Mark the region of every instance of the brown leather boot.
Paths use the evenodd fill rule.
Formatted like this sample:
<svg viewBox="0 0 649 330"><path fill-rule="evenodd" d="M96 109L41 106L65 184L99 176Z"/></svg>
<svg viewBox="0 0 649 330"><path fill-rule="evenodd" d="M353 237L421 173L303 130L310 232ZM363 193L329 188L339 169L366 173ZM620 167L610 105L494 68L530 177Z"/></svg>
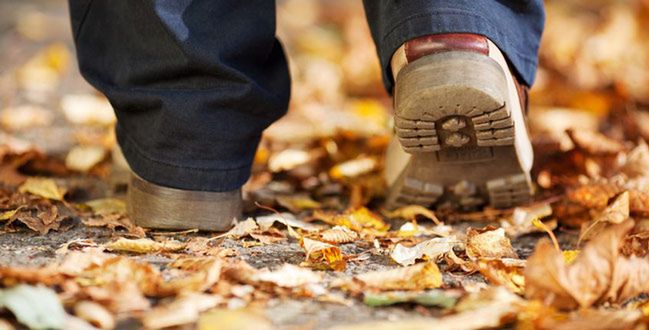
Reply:
<svg viewBox="0 0 649 330"><path fill-rule="evenodd" d="M407 42L393 55L392 68L396 83L394 92L395 116L395 138L388 149L385 177L390 187L387 203L390 208L410 204L448 206L465 210L490 203L494 207L509 207L528 201L533 193L530 175L533 159L533 152L526 128L524 113L526 109L526 87L518 83L500 50L487 37L471 34L440 34L421 37Z"/></svg>
<svg viewBox="0 0 649 330"><path fill-rule="evenodd" d="M134 223L145 228L172 229L180 230L187 229L196 229L208 231L225 231L231 227L234 219L241 219L242 207L242 199L240 190L224 192L212 192L183 190L160 186L147 181L132 173L130 180L127 198L127 210Z"/></svg>

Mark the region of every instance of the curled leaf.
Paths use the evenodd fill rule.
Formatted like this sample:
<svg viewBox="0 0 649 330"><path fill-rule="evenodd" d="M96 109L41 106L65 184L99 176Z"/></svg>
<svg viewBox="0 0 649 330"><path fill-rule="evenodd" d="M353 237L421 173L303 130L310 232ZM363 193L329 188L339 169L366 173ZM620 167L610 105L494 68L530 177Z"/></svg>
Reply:
<svg viewBox="0 0 649 330"><path fill-rule="evenodd" d="M147 238L134 239L120 238L116 241L110 242L105 245L105 248L111 251L141 253L166 252L171 252L184 249L185 244L175 241L158 242Z"/></svg>
<svg viewBox="0 0 649 330"><path fill-rule="evenodd" d="M331 269L337 271L343 271L346 267L346 262L340 249L336 246L326 243L310 239L306 237L302 239L302 244L306 252L306 261L308 265L320 269Z"/></svg>
<svg viewBox="0 0 649 330"><path fill-rule="evenodd" d="M351 230L346 227L340 226L336 226L324 231L320 234L321 238L326 242L337 244L346 243L352 242L358 239L358 234Z"/></svg>
<svg viewBox="0 0 649 330"><path fill-rule="evenodd" d="M422 206L418 205L408 205L410 206L405 206L392 211L385 211L384 213L386 217L393 218L403 218L412 221L416 221L419 216L432 220L435 224L439 225L442 223L437 217L434 212Z"/></svg>
<svg viewBox="0 0 649 330"><path fill-rule="evenodd" d="M34 177L30 177L18 188L19 192L25 193L29 193L35 195L48 199L54 200L63 201L65 193L65 190L58 187L54 180L47 178Z"/></svg>
<svg viewBox="0 0 649 330"><path fill-rule="evenodd" d="M419 290L439 288L442 284L442 276L440 270L434 262L428 262L419 264L412 266L404 267L383 271L378 271L361 274L356 276L356 279L362 282L367 288L381 291L386 290Z"/></svg>
<svg viewBox="0 0 649 330"><path fill-rule="evenodd" d="M495 229L491 227L486 227L486 228L479 230L470 227L467 233L466 252L471 259L488 258L512 258L517 259L518 257L511 244L510 240L505 235L505 231L501 228Z"/></svg>
<svg viewBox="0 0 649 330"><path fill-rule="evenodd" d="M459 240L454 236L435 238L420 243L412 247L406 247L400 244L397 244L392 251L390 255L392 259L401 265L406 266L414 264L417 259L420 259L425 256L429 261L435 261L453 249L453 247L460 245Z"/></svg>

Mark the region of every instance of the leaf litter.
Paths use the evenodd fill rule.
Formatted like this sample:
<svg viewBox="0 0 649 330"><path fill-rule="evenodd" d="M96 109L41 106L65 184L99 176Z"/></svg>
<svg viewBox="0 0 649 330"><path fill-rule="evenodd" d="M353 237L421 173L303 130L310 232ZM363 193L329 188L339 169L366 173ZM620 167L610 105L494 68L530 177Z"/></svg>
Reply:
<svg viewBox="0 0 649 330"><path fill-rule="evenodd" d="M476 329L505 327L527 329L626 329L646 327L649 237L649 131L647 106L649 67L641 59L649 55L645 40L647 2L613 3L562 2L546 1L550 18L541 50L540 81L532 92L531 130L537 159L533 178L540 188L534 203L509 210L474 209L469 213L412 205L389 211L380 207L386 191L381 174L384 167L383 153L389 141L389 100L381 91L381 77L368 32L358 27L360 8L352 5L326 6L310 1L289 1L281 7L283 38L296 61L294 101L289 115L266 132L256 156L252 178L245 188L247 217L226 233L146 231L131 222L108 160L119 154L115 147L113 110L105 98L92 93L57 95L70 61L70 50L61 43L44 45L38 53L13 70L16 88L5 88L3 98L21 100L3 107L2 124L13 131L0 134L0 221L4 261L0 265L3 307L0 323L31 327L71 328L70 323L109 329L131 321L150 329L187 326L201 329L250 328L266 329L298 324L313 328L382 329ZM69 146L39 150L22 139L22 133L60 122L59 116L77 131ZM265 308L292 301L306 307L297 313L264 314ZM310 323L297 321L312 306L329 316ZM37 23L21 23L20 34L38 36ZM253 206L255 201L286 212L265 215ZM358 324L372 316L393 320ZM61 114L51 112L50 98L63 110ZM16 109L29 109L16 117ZM41 139L39 147L52 145ZM29 300L30 309L20 308Z"/></svg>

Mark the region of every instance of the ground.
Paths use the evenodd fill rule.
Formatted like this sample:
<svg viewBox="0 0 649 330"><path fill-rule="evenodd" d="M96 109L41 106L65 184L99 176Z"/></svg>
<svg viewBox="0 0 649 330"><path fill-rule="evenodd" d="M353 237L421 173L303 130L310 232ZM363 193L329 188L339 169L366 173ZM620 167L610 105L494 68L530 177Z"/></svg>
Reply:
<svg viewBox="0 0 649 330"><path fill-rule="evenodd" d="M415 215L386 213L383 209L382 158L389 136L390 100L381 85L379 68L359 2L290 0L280 1L278 32L288 51L295 85L289 115L267 131L255 161L253 176L244 189L249 228L227 233L145 231L131 223L123 209L126 171L113 134L114 119L108 102L82 79L76 67L66 4L63 0L0 1L0 160L0 264L0 283L7 294L17 283L48 286L64 306L65 328L115 327L121 329L176 327L213 329L234 328L327 329L337 326L363 329L363 322L377 322L396 328L460 327L485 328L533 325L533 329L593 325L609 328L601 319L615 320L621 329L645 323L644 286L619 287L617 282L634 283L634 279L620 279L614 269L638 272L648 269L645 217L649 212L649 151L643 141L649 136L649 118L644 109L649 96L648 47L645 42L647 4L641 1L621 3L574 1L548 1L548 28L544 37L538 81L532 92L531 126L537 159L533 177L539 193L529 204L510 210L479 209L464 211L415 209ZM454 304L443 308L420 302L372 308L362 300L372 294L399 291L419 293L437 289ZM419 256L414 266L397 263L393 254L397 245L407 246L452 237L454 245L433 256ZM34 326L0 294L0 326ZM374 285L363 274L402 269L400 289L389 288L389 275L380 272ZM337 234L354 235L353 240L324 242L324 233L336 225L348 228ZM615 244L607 254L584 242L599 242L604 237ZM273 227L265 228L259 217L276 213L283 212ZM590 287L570 291L580 283L561 272L568 267ZM537 243L550 237L558 239L556 250L544 251ZM603 273L609 293L588 282ZM560 284L545 286L537 279L546 272ZM462 317L485 320L470 327ZM284 273L285 264L299 265L307 274L290 267ZM226 320L216 326L210 315ZM475 299L482 307L466 307ZM322 244L310 249L309 239ZM623 307L635 310L622 317ZM608 265L591 270L586 265ZM633 230L620 226L634 222ZM639 284L649 281L638 275ZM309 230L315 224L323 229Z"/></svg>

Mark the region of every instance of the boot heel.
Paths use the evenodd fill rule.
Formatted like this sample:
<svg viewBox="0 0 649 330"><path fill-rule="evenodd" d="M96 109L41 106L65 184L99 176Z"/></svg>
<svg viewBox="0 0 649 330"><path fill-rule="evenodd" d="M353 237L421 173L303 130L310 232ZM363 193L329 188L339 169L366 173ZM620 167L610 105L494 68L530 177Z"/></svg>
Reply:
<svg viewBox="0 0 649 330"><path fill-rule="evenodd" d="M395 132L404 150L409 153L416 153L437 151L446 148L499 146L510 145L514 143L514 123L505 104L507 85L505 74L500 66L492 59L484 55L459 51L452 51L423 57L405 67L398 75L395 94L396 115L395 122Z"/></svg>

